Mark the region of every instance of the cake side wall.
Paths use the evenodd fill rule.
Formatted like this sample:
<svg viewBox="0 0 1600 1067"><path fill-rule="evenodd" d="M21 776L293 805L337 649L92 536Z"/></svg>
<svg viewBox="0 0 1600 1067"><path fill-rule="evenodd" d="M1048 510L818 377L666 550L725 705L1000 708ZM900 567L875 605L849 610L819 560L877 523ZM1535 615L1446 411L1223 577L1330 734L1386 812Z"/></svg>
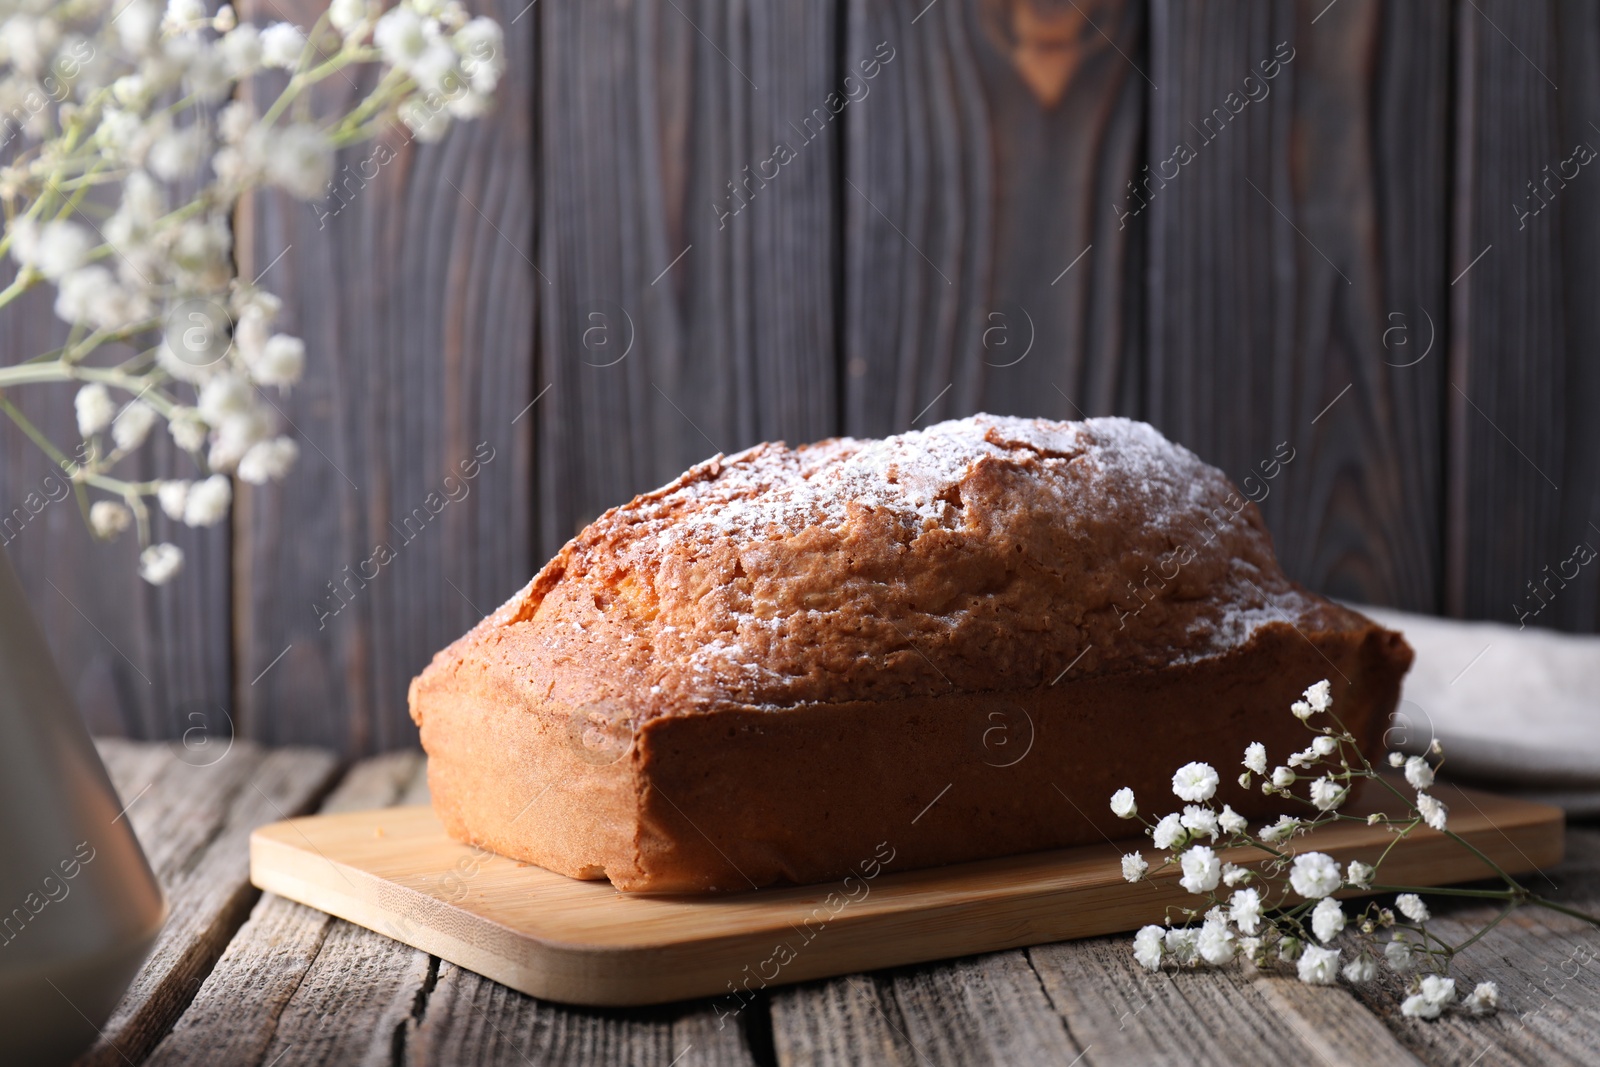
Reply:
<svg viewBox="0 0 1600 1067"><path fill-rule="evenodd" d="M1338 716L1374 757L1410 655L1396 636L1373 628L1303 634L1285 624L1268 624L1237 653L1165 669L1072 681L1036 690L803 706L782 710L734 709L652 720L640 732L640 871L619 888L654 891L738 890L780 882L814 882L844 877L889 847L896 871L1110 839L1121 852L1138 827L1111 816L1107 799L1119 786L1131 786L1149 818L1183 808L1171 791L1171 773L1189 760L1209 761L1223 777L1217 799L1250 816L1273 815L1299 807L1237 785L1244 746L1262 740L1274 765L1308 744L1312 736L1287 710L1307 684L1329 677Z"/></svg>

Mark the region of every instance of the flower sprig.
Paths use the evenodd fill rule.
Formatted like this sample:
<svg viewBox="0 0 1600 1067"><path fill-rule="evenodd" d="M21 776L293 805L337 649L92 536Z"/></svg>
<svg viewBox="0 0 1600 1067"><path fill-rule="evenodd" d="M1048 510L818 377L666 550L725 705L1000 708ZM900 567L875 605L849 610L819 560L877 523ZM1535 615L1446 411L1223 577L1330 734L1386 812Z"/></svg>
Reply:
<svg viewBox="0 0 1600 1067"><path fill-rule="evenodd" d="M0 408L67 473L94 534L107 540L135 525L142 545L141 575L153 583L167 582L182 564L179 548L151 542L151 501L171 519L192 526L212 525L228 513L233 478L258 484L282 477L298 457L296 442L280 433L267 390L285 390L302 376L306 353L301 339L276 330L280 300L237 274L229 222L241 196L270 186L307 201L330 191L335 151L403 122L417 141L437 140L454 121L485 114L504 66L501 29L492 19L470 16L458 0L335 0L313 26L242 23L227 3L211 14L200 0L76 0L69 4L13 6L0 16L0 144L8 151L0 170L1 252L17 262L16 278L0 291L0 310L39 284L55 287L54 313L71 327L62 347L0 370ZM30 422L5 394L14 387L51 382L75 382L76 447L55 443ZM118 471L162 423L196 467L191 479L132 480ZM351 108L330 110L310 90L334 77L353 86L352 70L377 66L377 84ZM260 109L251 92L268 89Z"/></svg>
<svg viewBox="0 0 1600 1067"><path fill-rule="evenodd" d="M1289 710L1314 734L1309 745L1269 771L1267 749L1258 741L1245 747L1239 784L1285 800L1299 808L1251 831L1247 820L1225 804L1217 811L1214 800L1222 776L1209 764L1194 761L1175 771L1171 789L1185 807L1151 820L1141 814L1131 788L1118 789L1109 800L1114 815L1140 823L1162 856L1153 871L1177 868L1181 887L1202 900L1164 925L1146 925L1135 934L1133 952L1138 963L1153 972L1164 966L1222 966L1242 958L1264 967L1288 964L1308 984L1369 983L1383 966L1407 979L1407 994L1400 1009L1407 1016L1434 1020L1447 1010L1481 1015L1496 1010L1500 993L1493 982L1483 982L1459 997L1449 971L1455 957L1523 904L1545 907L1600 926L1600 919L1536 895L1448 827L1448 808L1430 793L1444 754L1436 739L1425 756L1390 753L1387 758L1413 792L1408 795L1367 760L1355 738L1333 714L1330 682L1322 680L1308 688ZM1384 884L1379 873L1396 844L1423 827L1440 832L1477 856L1505 885L1500 889L1431 889L1434 894L1502 901L1503 911L1466 940L1452 944L1429 926L1431 915L1418 887ZM1342 820L1383 827L1394 836L1372 864L1352 860L1343 869L1327 854L1293 849L1294 838ZM1394 796L1393 814L1354 815L1341 810L1362 781L1373 781ZM1350 890L1395 895L1393 908L1372 900L1350 915L1334 893ZM1122 876L1131 883L1150 877L1152 866L1140 850L1122 856ZM1258 851L1263 859L1248 867L1223 860L1222 853L1244 849ZM1343 933L1354 943L1341 967L1346 948L1331 945Z"/></svg>

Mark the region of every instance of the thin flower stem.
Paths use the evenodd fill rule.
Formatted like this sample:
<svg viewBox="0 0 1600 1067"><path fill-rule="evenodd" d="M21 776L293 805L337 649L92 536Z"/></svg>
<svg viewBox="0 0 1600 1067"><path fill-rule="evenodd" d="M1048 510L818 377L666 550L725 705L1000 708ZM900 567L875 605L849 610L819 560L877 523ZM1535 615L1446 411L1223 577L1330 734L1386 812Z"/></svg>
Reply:
<svg viewBox="0 0 1600 1067"><path fill-rule="evenodd" d="M1600 917L1554 902L1546 898L1535 895L1529 895L1526 899L1527 904L1551 910L1578 919L1595 926L1600 927Z"/></svg>
<svg viewBox="0 0 1600 1067"><path fill-rule="evenodd" d="M1458 953L1480 940L1516 910L1521 901L1512 900L1508 902L1496 918L1487 924L1462 943L1454 948L1453 952Z"/></svg>

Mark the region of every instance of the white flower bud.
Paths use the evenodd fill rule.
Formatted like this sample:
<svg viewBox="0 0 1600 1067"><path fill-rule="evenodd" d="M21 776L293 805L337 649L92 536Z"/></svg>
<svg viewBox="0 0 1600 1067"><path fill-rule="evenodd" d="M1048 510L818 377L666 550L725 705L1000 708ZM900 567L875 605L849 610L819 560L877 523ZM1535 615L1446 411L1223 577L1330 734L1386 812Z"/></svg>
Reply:
<svg viewBox="0 0 1600 1067"><path fill-rule="evenodd" d="M220 33L226 33L235 28L238 24L237 16L235 10L231 4L223 4L218 10L213 20L213 28Z"/></svg>
<svg viewBox="0 0 1600 1067"><path fill-rule="evenodd" d="M112 437L117 448L123 451L131 451L139 447L147 437L150 430L159 417L154 409L142 401L136 399L125 406L112 424Z"/></svg>
<svg viewBox="0 0 1600 1067"><path fill-rule="evenodd" d="M1133 818L1137 813L1137 807L1133 791L1126 786L1117 790L1111 797L1110 806L1113 813L1120 818Z"/></svg>
<svg viewBox="0 0 1600 1067"><path fill-rule="evenodd" d="M368 15L367 0L333 0L328 9L331 24L347 37L351 36L349 31L365 23Z"/></svg>
<svg viewBox="0 0 1600 1067"><path fill-rule="evenodd" d="M103 540L110 540L128 528L132 521L132 514L126 506L118 502L103 500L94 503L89 510L89 522L94 535Z"/></svg>
<svg viewBox="0 0 1600 1067"><path fill-rule="evenodd" d="M226 476L214 475L190 486L187 495L183 519L187 525L197 527L214 525L226 516L231 499L231 484Z"/></svg>
<svg viewBox="0 0 1600 1067"><path fill-rule="evenodd" d="M107 388L99 383L92 383L81 388L75 396L74 405L79 432L85 439L101 432L109 426L116 414L115 405Z"/></svg>
<svg viewBox="0 0 1600 1067"><path fill-rule="evenodd" d="M158 586L164 584L177 574L183 564L183 553L178 547L169 543L160 543L146 547L140 555L139 572L141 577L150 584Z"/></svg>

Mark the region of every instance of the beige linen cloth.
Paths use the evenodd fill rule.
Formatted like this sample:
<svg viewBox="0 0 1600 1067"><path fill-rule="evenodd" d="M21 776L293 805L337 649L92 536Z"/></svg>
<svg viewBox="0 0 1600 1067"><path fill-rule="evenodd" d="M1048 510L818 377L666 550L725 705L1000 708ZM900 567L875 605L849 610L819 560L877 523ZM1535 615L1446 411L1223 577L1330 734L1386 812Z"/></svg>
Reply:
<svg viewBox="0 0 1600 1067"><path fill-rule="evenodd" d="M1447 759L1441 775L1481 784L1497 791L1559 805L1571 815L1600 816L1600 636L1566 634L1493 622L1466 622L1360 605L1351 606L1389 628L1401 631L1416 652L1416 662L1404 681L1401 707L1387 741L1391 747L1418 754L1437 736Z"/></svg>

